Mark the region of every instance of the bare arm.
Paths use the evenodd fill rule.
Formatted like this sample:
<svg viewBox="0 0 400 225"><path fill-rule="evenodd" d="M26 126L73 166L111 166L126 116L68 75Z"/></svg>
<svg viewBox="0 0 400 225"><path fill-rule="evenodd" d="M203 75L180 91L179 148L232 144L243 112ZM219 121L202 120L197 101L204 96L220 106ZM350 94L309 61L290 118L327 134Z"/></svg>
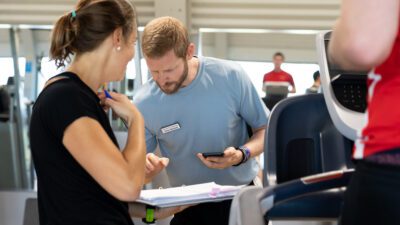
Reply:
<svg viewBox="0 0 400 225"><path fill-rule="evenodd" d="M129 124L127 144L122 153L118 149L101 126L98 121L88 117L83 117L78 119L68 126L64 133L63 143L71 154L79 163L105 190L118 199L125 201L134 201L139 195L143 185L145 172L145 154L146 150L144 134L144 121L139 111L131 104L127 98L121 95L112 94L114 99L109 105L121 115L125 115L124 118Z"/></svg>
<svg viewBox="0 0 400 225"><path fill-rule="evenodd" d="M399 12L400 4L398 0L388 0L384 1L378 0L342 0L342 5L341 14L335 25L329 48L329 56L331 61L345 69L352 70L368 70L382 63L387 58L391 51L398 30Z"/></svg>

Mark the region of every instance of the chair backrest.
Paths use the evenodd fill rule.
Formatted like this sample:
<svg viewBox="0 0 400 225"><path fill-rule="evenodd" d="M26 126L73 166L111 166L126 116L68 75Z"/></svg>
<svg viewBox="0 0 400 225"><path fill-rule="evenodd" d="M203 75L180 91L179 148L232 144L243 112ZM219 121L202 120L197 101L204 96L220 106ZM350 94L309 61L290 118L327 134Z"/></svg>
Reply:
<svg viewBox="0 0 400 225"><path fill-rule="evenodd" d="M305 176L324 172L352 167L350 157L353 142L346 138L336 129L331 120L322 94L316 94L314 95L305 95L288 98L278 103L271 112L268 125L265 136L264 157L264 185L273 185Z"/></svg>
<svg viewBox="0 0 400 225"><path fill-rule="evenodd" d="M255 225L264 225L264 219L262 213L258 204L254 204L258 196L262 194L263 188L256 186L248 186L241 189L235 196L232 202L230 212L229 225L244 225L248 224Z"/></svg>
<svg viewBox="0 0 400 225"><path fill-rule="evenodd" d="M39 218L38 205L37 198L30 198L26 199L24 215L23 225L39 225Z"/></svg>

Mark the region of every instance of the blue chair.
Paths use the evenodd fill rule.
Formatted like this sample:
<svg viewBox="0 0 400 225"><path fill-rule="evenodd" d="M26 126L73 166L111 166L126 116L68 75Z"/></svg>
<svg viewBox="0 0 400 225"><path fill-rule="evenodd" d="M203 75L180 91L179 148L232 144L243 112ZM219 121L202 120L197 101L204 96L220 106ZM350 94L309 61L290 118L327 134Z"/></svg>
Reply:
<svg viewBox="0 0 400 225"><path fill-rule="evenodd" d="M339 214L344 191L341 187L347 185L351 172L346 170L353 166L350 158L352 146L352 142L341 134L335 127L330 117L322 94L316 94L291 97L278 103L271 112L265 136L264 155L264 175L263 180L265 188L248 187L240 191L232 202L230 225L237 225L245 224L260 225L265 224L270 220L336 220ZM253 209L249 211L250 203L258 202L261 204L251 205Z"/></svg>
<svg viewBox="0 0 400 225"><path fill-rule="evenodd" d="M286 99L277 104L272 111L265 138L264 161L264 183L267 187L263 189L245 188L234 198L232 209L239 213L246 208L240 204L253 201L259 203L258 208L245 217L234 218L230 221L231 225L251 224L260 225L270 220L336 220L339 216L345 188L349 181L353 172L351 158L352 141L356 139L357 133L364 125L365 110L367 106L366 101L366 73L356 73L349 71L345 71L334 65L329 64L327 58L327 48L330 37L330 32L323 32L317 36L317 47L321 76L321 81L323 94L300 96Z"/></svg>
<svg viewBox="0 0 400 225"><path fill-rule="evenodd" d="M294 132L299 135L299 131L294 131L285 126L285 122L275 125L277 129L267 136L272 139L265 141L268 154L265 158L274 157L274 150L284 152L275 154L277 165L267 165L266 180L272 186L265 189L259 197L261 210L265 219L283 218L312 218L335 219L339 218L344 191L353 172L351 161L351 153L352 143L357 137L357 131L364 127L365 110L367 106L366 100L367 90L366 82L367 74L343 70L339 66L328 63L328 48L331 32L321 32L316 39L321 75L321 82L324 101L321 95L315 96L321 99L316 110L326 121L312 119L307 116L311 111L305 112L305 107L313 96L304 100L300 107L292 106L287 111L297 110L301 112L296 116L297 120L304 120L303 126L300 130L306 135L316 127L320 127L319 123L323 124L319 138L310 138L293 143L283 150L279 144L291 140L285 139L285 133L279 131L284 128L289 136ZM276 143L274 143L273 132L278 136L283 135L283 137L276 137ZM317 174L317 175L295 179L299 176ZM286 108L283 102L281 108ZM315 151L319 147L320 152ZM285 160L289 161L286 165Z"/></svg>
<svg viewBox="0 0 400 225"><path fill-rule="evenodd" d="M323 187L335 188L343 186L344 182L323 183L325 184L310 182L306 185L304 180L315 180L313 175L326 173L327 178L339 176L346 170L353 167L350 157L353 142L342 135L333 124L329 114L322 93L314 95L306 95L289 98L277 104L271 113L265 138L264 154L264 178L265 190L261 200L262 208L266 220L296 219L307 220L333 220L337 218L340 212L341 203L343 199L343 189L324 191L318 191ZM273 197L273 208L270 201L272 195ZM344 172L348 178L348 172ZM302 196L310 193L314 194ZM303 177L312 176L309 178Z"/></svg>

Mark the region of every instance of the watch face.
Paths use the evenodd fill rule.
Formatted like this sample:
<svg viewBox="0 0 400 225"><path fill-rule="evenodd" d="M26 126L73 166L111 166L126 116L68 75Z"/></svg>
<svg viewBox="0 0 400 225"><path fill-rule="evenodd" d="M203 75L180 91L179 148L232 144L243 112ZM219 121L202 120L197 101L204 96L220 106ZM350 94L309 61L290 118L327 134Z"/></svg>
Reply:
<svg viewBox="0 0 400 225"><path fill-rule="evenodd" d="M239 149L243 151L244 155L244 158L243 163L247 161L250 157L250 152L249 148L248 148L245 146L240 146Z"/></svg>

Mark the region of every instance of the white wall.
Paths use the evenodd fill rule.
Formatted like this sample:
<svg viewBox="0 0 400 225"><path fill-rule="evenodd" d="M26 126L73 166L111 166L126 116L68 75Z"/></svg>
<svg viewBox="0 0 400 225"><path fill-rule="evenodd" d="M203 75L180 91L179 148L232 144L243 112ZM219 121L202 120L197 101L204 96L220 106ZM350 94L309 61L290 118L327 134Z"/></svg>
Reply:
<svg viewBox="0 0 400 225"><path fill-rule="evenodd" d="M182 19L189 28L193 38L199 34L199 28L225 29L229 28L240 29L251 29L251 33L236 33L228 32L224 35L213 33L202 33L203 55L213 56L235 60L258 61L267 61L275 51L279 50L287 54L287 62L316 62L314 38L314 34L300 34L292 31L299 30L303 33L310 30L314 31L330 29L339 14L340 0L222 0L133 0L137 10L139 25L143 26L152 19L159 16L170 15ZM20 24L51 25L59 16L72 10L77 0L0 0L0 24ZM6 30L0 29L0 56L10 54L8 46L8 34ZM38 47L47 51L50 33L45 31L38 35ZM219 47L224 42L224 48Z"/></svg>

